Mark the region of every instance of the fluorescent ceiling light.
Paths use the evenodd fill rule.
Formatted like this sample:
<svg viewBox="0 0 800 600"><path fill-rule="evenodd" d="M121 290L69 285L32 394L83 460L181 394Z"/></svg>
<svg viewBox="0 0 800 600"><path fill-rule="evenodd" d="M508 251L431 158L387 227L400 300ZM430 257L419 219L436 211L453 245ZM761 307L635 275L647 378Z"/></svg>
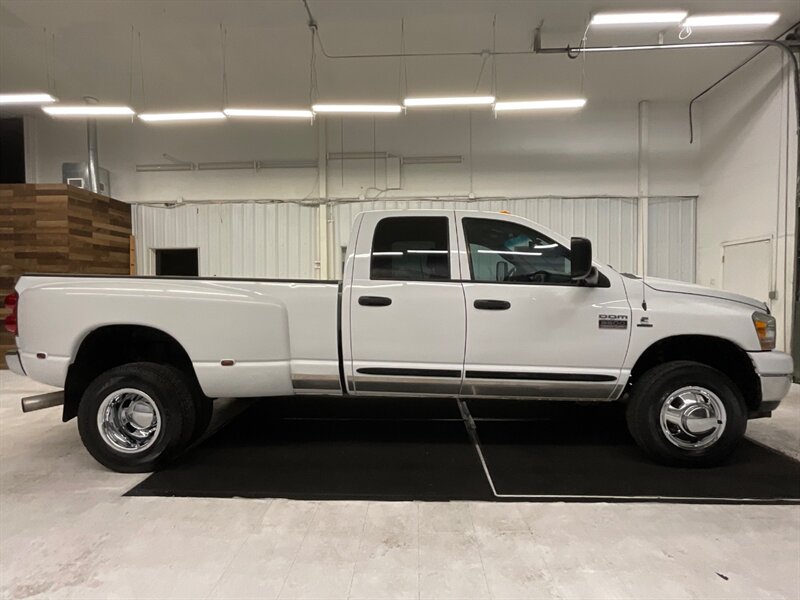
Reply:
<svg viewBox="0 0 800 600"><path fill-rule="evenodd" d="M495 102L495 96L466 96L464 97L426 97L406 98L403 103L407 107L436 107L459 106L470 106L489 105Z"/></svg>
<svg viewBox="0 0 800 600"><path fill-rule="evenodd" d="M254 109L226 108L223 113L229 117L246 117L269 118L313 118L313 114L310 110L286 109Z"/></svg>
<svg viewBox="0 0 800 600"><path fill-rule="evenodd" d="M312 106L312 111L316 113L358 113L365 114L388 113L400 113L402 109L400 105L384 104L316 104Z"/></svg>
<svg viewBox="0 0 800 600"><path fill-rule="evenodd" d="M164 122L183 121L206 120L224 120L226 117L224 113L219 111L211 112L192 112L170 113L150 113L138 114L139 118L147 122Z"/></svg>
<svg viewBox="0 0 800 600"><path fill-rule="evenodd" d="M768 12L760 13L723 14L709 15L694 15L686 18L683 22L684 27L705 27L726 26L749 25L770 25L776 22L780 18L780 13Z"/></svg>
<svg viewBox="0 0 800 600"><path fill-rule="evenodd" d="M43 93L19 93L17 94L0 94L0 105L36 104L41 104L55 102L55 98L49 94Z"/></svg>
<svg viewBox="0 0 800 600"><path fill-rule="evenodd" d="M582 108L586 103L586 99L579 98L573 99L546 100L526 101L496 102L494 106L495 111L532 110L565 109L572 108Z"/></svg>
<svg viewBox="0 0 800 600"><path fill-rule="evenodd" d="M52 116L76 117L87 116L132 116L136 113L130 107L124 106L83 105L65 106L67 105L54 105L52 106L43 106L41 110Z"/></svg>
<svg viewBox="0 0 800 600"><path fill-rule="evenodd" d="M617 25L640 24L653 24L680 23L685 19L688 13L685 11L665 11L661 12L643 12L621 13L601 13L593 15L590 25Z"/></svg>

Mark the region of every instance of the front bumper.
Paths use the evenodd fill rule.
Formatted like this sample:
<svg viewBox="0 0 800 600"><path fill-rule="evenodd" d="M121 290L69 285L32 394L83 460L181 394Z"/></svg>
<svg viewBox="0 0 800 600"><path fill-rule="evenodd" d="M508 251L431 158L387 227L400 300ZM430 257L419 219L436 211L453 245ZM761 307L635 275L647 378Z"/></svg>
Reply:
<svg viewBox="0 0 800 600"><path fill-rule="evenodd" d="M793 360L791 356L782 352L768 351L770 352L756 352L748 353L754 365L756 373L760 380L761 392L761 404L759 412L768 412L774 410L788 393L792 382L793 374Z"/></svg>
<svg viewBox="0 0 800 600"><path fill-rule="evenodd" d="M5 353L5 357L6 363L9 369L14 373L18 375L25 376L26 374L22 366L19 355L18 351L10 351Z"/></svg>

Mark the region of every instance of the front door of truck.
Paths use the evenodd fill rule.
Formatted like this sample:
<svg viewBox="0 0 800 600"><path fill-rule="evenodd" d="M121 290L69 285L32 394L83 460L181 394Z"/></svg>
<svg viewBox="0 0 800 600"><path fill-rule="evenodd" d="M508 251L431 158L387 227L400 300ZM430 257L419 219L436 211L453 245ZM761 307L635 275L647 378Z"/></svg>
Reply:
<svg viewBox="0 0 800 600"><path fill-rule="evenodd" d="M495 217L466 212L457 212L467 320L465 372L461 395L534 398L608 399L617 388L630 334L630 308L619 275L609 268L601 278L601 287L581 287L570 279L570 249L549 235L536 230L525 220L499 214Z"/></svg>
<svg viewBox="0 0 800 600"><path fill-rule="evenodd" d="M388 215L384 213L363 213L358 230L352 268L350 284L345 277L343 331L349 331L349 338L343 341L345 376L349 392L361 395L410 394L456 396L459 392L462 376L465 336L465 308L457 250L454 211L408 211L400 215Z"/></svg>

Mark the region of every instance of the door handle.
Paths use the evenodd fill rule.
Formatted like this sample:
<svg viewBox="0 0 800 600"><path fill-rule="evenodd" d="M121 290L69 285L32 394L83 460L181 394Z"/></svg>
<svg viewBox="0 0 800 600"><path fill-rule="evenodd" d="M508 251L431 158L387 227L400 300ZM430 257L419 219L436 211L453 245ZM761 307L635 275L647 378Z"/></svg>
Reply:
<svg viewBox="0 0 800 600"><path fill-rule="evenodd" d="M391 298L379 296L361 296L358 300L359 305L366 306L389 306L392 302Z"/></svg>
<svg viewBox="0 0 800 600"><path fill-rule="evenodd" d="M473 304L476 309L487 310L507 310L511 307L511 303L507 301L502 300L484 299L476 299Z"/></svg>

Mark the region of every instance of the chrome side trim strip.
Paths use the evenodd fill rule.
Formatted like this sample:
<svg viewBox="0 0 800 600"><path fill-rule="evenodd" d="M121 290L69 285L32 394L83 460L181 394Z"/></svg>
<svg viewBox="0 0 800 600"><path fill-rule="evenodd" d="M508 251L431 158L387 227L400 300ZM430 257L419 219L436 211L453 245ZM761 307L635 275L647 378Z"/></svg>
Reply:
<svg viewBox="0 0 800 600"><path fill-rule="evenodd" d="M535 399L609 400L616 387L616 380L605 382L545 381L539 380L529 380L515 381L490 379L486 380L469 379L464 381L461 391L461 396L492 397Z"/></svg>
<svg viewBox="0 0 800 600"><path fill-rule="evenodd" d="M306 390L315 390L334 391L339 392L341 389L338 374L334 375L310 375L294 374L292 377L292 385L295 391Z"/></svg>
<svg viewBox="0 0 800 600"><path fill-rule="evenodd" d="M361 377L357 375L354 379L356 392L420 394L435 394L453 396L458 395L461 383L460 378L449 378L445 379L432 377L393 377L389 379L374 377Z"/></svg>

